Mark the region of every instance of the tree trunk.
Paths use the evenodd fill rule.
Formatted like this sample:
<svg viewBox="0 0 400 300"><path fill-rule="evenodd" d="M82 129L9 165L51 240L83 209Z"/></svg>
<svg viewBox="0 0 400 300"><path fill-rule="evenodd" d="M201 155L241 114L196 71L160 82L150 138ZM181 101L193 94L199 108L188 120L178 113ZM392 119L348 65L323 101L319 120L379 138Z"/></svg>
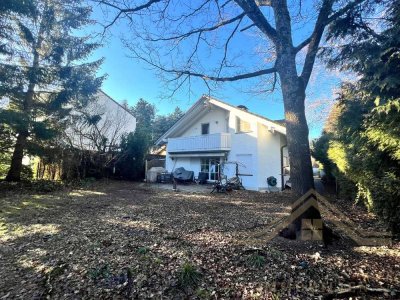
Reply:
<svg viewBox="0 0 400 300"><path fill-rule="evenodd" d="M290 178L292 186L292 190L301 196L314 186L310 152L308 137L308 127L305 115L305 93L306 85L301 77L298 76L296 62L296 51L293 45L291 30L291 20L289 11L287 7L287 2L283 0L272 1L272 5L275 13L277 40L275 44L277 56L276 63L276 68L280 78L285 114L287 143L290 162Z"/></svg>
<svg viewBox="0 0 400 300"><path fill-rule="evenodd" d="M17 138L16 144L15 145L10 168L6 177L7 182L8 181L20 181L21 177L22 166L22 162L27 139L27 133L20 133Z"/></svg>
<svg viewBox="0 0 400 300"><path fill-rule="evenodd" d="M286 131L288 150L290 162L290 178L292 189L297 195L302 195L312 188L314 188L314 183L312 169L310 147L308 137L309 132L305 114L305 86L302 78L297 75L295 59L295 55L291 46L288 45L281 48L282 52L278 57L277 62L278 73L280 77L284 106L286 126Z"/></svg>
<svg viewBox="0 0 400 300"><path fill-rule="evenodd" d="M22 109L28 119L28 123L27 127L19 131L11 162L11 165L6 178L7 181L20 181L21 177L23 155L26 145L27 139L29 135L29 119L34 99L35 92L35 88L37 83L37 71L39 67L39 50L41 46L43 40L44 24L45 20L42 18L39 29L37 40L32 49L33 59L31 69L29 75L29 81L27 91L23 103L23 107ZM47 1L46 4L47 7Z"/></svg>
<svg viewBox="0 0 400 300"><path fill-rule="evenodd" d="M305 114L305 91L301 79L296 76L286 82L282 81L282 90L285 110L286 130L288 149L290 161L290 178L293 191L298 194L302 195L312 188L314 188L314 184L311 160L311 156L308 137L309 133L308 127Z"/></svg>
<svg viewBox="0 0 400 300"><path fill-rule="evenodd" d="M6 181L20 181L21 177L22 166L22 162L28 136L29 136L29 130L28 132L29 124L25 129L19 131L12 158L10 168L6 177ZM28 115L29 115L33 100L34 96L34 90L35 84L32 80L29 85L28 90L25 97L23 111Z"/></svg>

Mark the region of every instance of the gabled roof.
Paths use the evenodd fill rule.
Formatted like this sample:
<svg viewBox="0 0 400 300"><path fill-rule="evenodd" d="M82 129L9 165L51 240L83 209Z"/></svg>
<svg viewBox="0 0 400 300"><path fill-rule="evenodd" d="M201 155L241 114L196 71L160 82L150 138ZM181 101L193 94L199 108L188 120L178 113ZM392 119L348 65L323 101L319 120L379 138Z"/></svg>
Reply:
<svg viewBox="0 0 400 300"><path fill-rule="evenodd" d="M101 89L97 92L101 93L116 104L121 108L132 116L135 117L131 111L114 99L102 90Z"/></svg>
<svg viewBox="0 0 400 300"><path fill-rule="evenodd" d="M190 123L202 112L204 112L206 108L212 105L219 107L227 111L234 112L240 115L245 118L248 118L254 120L254 117L260 123L268 127L272 127L278 132L285 135L286 131L285 125L280 121L282 120L276 121L272 120L258 114L253 113L243 109L237 107L223 101L217 99L208 95L203 95L200 99L196 101L180 119L168 130L156 141L156 145L163 144L166 138L170 137L175 132L177 132L182 125Z"/></svg>
<svg viewBox="0 0 400 300"><path fill-rule="evenodd" d="M203 97L208 97L210 100L210 102L218 106L220 106L216 103L219 102L230 107L233 110L238 110L244 112L248 114L264 120L268 122L274 123L276 125L285 128L285 120L272 120L261 115L248 111L241 109L236 106L230 104L221 100L217 99L213 97L210 97L206 95L203 95Z"/></svg>

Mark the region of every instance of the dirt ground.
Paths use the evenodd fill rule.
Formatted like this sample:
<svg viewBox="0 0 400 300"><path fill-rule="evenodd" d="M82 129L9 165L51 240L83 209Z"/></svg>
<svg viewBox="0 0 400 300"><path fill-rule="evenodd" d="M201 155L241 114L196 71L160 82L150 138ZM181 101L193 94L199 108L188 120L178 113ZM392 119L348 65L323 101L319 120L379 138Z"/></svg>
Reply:
<svg viewBox="0 0 400 300"><path fill-rule="evenodd" d="M289 212L293 195L289 192L266 194L244 191L216 195L178 192L154 189L140 183L101 181L84 189L68 190L46 194L8 192L0 196L0 299L227 299L322 299L333 299L347 297L335 295L338 291L358 291L360 299L380 298L400 299L400 248L397 243L392 247L357 247L343 238L327 249L323 248L321 244L292 241L277 237L269 242L245 239L253 232L265 228Z"/></svg>

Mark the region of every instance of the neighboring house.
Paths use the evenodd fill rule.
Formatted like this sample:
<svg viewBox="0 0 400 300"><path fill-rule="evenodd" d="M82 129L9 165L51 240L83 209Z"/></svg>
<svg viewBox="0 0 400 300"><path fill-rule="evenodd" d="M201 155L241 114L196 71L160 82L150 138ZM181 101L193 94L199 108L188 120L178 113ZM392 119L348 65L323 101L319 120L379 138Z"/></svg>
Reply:
<svg viewBox="0 0 400 300"><path fill-rule="evenodd" d="M65 138L70 146L83 150L88 150L104 152L118 148L122 136L135 131L136 127L136 119L132 113L125 107L100 90L95 96L95 100L90 102L83 110L73 110L71 114L72 115L66 133Z"/></svg>
<svg viewBox="0 0 400 300"><path fill-rule="evenodd" d="M235 176L236 170L236 161L238 165L238 172L245 188L253 190L267 190L267 178L273 176L278 180L277 186L282 188L282 182L286 182L289 178L288 174L283 177L283 173L288 172L289 163L286 142L286 129L282 121L273 121L259 115L249 112L245 106L234 106L208 96L204 95L185 113L186 114L155 142L157 146L166 145L166 169L170 172L179 167L183 167L187 170L194 171L196 177L199 172L206 172L210 181L217 180L218 166L221 165L221 172L229 178Z"/></svg>

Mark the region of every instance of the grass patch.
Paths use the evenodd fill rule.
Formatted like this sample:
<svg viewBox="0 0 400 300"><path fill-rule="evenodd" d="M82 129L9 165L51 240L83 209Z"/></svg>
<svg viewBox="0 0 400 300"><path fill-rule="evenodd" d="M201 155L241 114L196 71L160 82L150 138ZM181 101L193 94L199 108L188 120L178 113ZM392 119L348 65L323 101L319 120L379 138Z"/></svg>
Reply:
<svg viewBox="0 0 400 300"><path fill-rule="evenodd" d="M148 253L149 253L150 249L147 247L139 247L137 251L139 254L144 255Z"/></svg>
<svg viewBox="0 0 400 300"><path fill-rule="evenodd" d="M265 257L261 255L257 252L256 252L254 253L253 253L248 256L245 261L247 266L254 268L261 268L265 266L266 265L266 261Z"/></svg>
<svg viewBox="0 0 400 300"><path fill-rule="evenodd" d="M109 266L106 264L100 267L93 268L89 270L88 274L91 279L96 282L101 279L107 278L111 275Z"/></svg>
<svg viewBox="0 0 400 300"><path fill-rule="evenodd" d="M193 288L197 286L200 282L202 277L201 271L200 273L195 266L189 262L185 262L181 267L178 273L178 285L184 289Z"/></svg>

